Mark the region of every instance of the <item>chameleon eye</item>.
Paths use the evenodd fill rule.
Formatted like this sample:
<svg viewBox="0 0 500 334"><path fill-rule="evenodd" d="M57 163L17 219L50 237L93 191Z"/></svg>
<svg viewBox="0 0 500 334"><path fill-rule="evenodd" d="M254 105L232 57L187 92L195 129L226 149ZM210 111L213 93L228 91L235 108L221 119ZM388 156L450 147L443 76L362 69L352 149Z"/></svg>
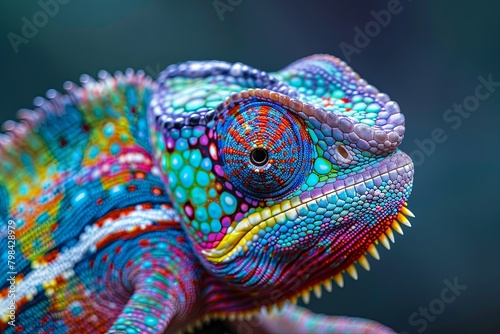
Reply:
<svg viewBox="0 0 500 334"><path fill-rule="evenodd" d="M254 101L234 106L224 112L220 122L217 127L218 139L218 144L221 154L222 165L226 179L243 194L254 199L276 199L287 195L296 190L305 180L307 174L312 169L312 157L313 151L311 139L307 131L305 123L297 116L280 105L265 101Z"/></svg>

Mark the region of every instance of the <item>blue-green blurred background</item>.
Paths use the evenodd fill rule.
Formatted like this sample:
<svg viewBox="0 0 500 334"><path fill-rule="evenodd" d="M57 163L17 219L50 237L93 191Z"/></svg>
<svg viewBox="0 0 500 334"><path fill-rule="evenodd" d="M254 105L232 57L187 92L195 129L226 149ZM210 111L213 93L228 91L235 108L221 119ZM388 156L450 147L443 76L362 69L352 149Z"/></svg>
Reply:
<svg viewBox="0 0 500 334"><path fill-rule="evenodd" d="M23 16L32 21L42 7L35 1L0 0L0 81L1 121L13 118L17 109L31 106L32 99L50 88L60 88L65 80L77 81L81 73L96 75L99 70L145 69L153 76L169 64L194 59L216 59L241 62L269 71L280 69L296 59L315 53L330 53L350 61L350 65L368 81L398 101L407 118L407 131L402 149L418 158L414 189L408 205L417 216L411 229L405 229L405 237L398 236L390 252L379 247L381 261L372 260L372 271L360 273L358 282L346 278L345 289L336 289L319 300L312 298L309 308L317 312L364 317L379 321L399 331L434 333L500 333L500 273L499 248L500 216L498 212L500 157L499 125L500 86L454 129L443 118L446 110L475 94L479 75L500 82L499 40L500 32L500 3L491 1L446 1L402 0L389 24L371 37L369 43L350 55L343 54L341 42L355 46L355 26L362 30L375 18L371 11L378 12L392 6L386 1L306 1L222 0L227 6L225 13L218 13L212 1L67 0L37 33L17 46L17 54L8 36L10 32L22 36ZM429 139L435 128L443 128L447 141L435 144L434 152L419 156L417 142ZM447 279L452 283L456 277L459 284L467 286L453 302L443 305L439 301ZM437 312L425 321L420 308L430 306Z"/></svg>

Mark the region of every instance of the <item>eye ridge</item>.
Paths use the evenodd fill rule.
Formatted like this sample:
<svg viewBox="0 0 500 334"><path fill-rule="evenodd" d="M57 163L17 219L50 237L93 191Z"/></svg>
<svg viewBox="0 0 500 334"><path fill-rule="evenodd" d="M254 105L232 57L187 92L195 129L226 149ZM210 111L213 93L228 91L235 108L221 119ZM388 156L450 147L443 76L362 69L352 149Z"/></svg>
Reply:
<svg viewBox="0 0 500 334"><path fill-rule="evenodd" d="M258 166L263 166L267 164L269 160L269 155L267 150L263 148L254 148L250 153L250 160L253 165Z"/></svg>

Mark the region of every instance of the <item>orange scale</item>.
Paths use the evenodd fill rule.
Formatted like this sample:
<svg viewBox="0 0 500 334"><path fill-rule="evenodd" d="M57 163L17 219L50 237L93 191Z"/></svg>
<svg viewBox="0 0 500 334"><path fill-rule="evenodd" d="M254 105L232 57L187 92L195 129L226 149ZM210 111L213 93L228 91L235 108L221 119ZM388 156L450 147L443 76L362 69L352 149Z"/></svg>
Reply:
<svg viewBox="0 0 500 334"><path fill-rule="evenodd" d="M57 276L55 279L55 280L58 286L59 285L65 283L66 283L66 282L65 278L61 276Z"/></svg>
<svg viewBox="0 0 500 334"><path fill-rule="evenodd" d="M135 176L136 179L145 179L146 176L144 172L138 171L140 172L136 172L134 176Z"/></svg>
<svg viewBox="0 0 500 334"><path fill-rule="evenodd" d="M153 195L158 196L159 196L163 195L163 191L159 188L155 187L153 187L152 190Z"/></svg>

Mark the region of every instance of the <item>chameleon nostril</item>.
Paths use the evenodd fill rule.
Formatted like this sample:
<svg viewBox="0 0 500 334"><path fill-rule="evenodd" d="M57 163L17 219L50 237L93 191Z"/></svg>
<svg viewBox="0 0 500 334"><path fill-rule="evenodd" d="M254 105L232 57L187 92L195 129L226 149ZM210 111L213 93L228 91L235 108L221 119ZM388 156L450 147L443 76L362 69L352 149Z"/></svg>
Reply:
<svg viewBox="0 0 500 334"><path fill-rule="evenodd" d="M338 152L344 159L348 159L349 157L349 155L345 148L344 148L341 146L337 146L337 150Z"/></svg>
<svg viewBox="0 0 500 334"><path fill-rule="evenodd" d="M256 148L251 151L250 155L250 159L252 163L256 166L261 166L265 165L268 161L268 151L262 148Z"/></svg>

